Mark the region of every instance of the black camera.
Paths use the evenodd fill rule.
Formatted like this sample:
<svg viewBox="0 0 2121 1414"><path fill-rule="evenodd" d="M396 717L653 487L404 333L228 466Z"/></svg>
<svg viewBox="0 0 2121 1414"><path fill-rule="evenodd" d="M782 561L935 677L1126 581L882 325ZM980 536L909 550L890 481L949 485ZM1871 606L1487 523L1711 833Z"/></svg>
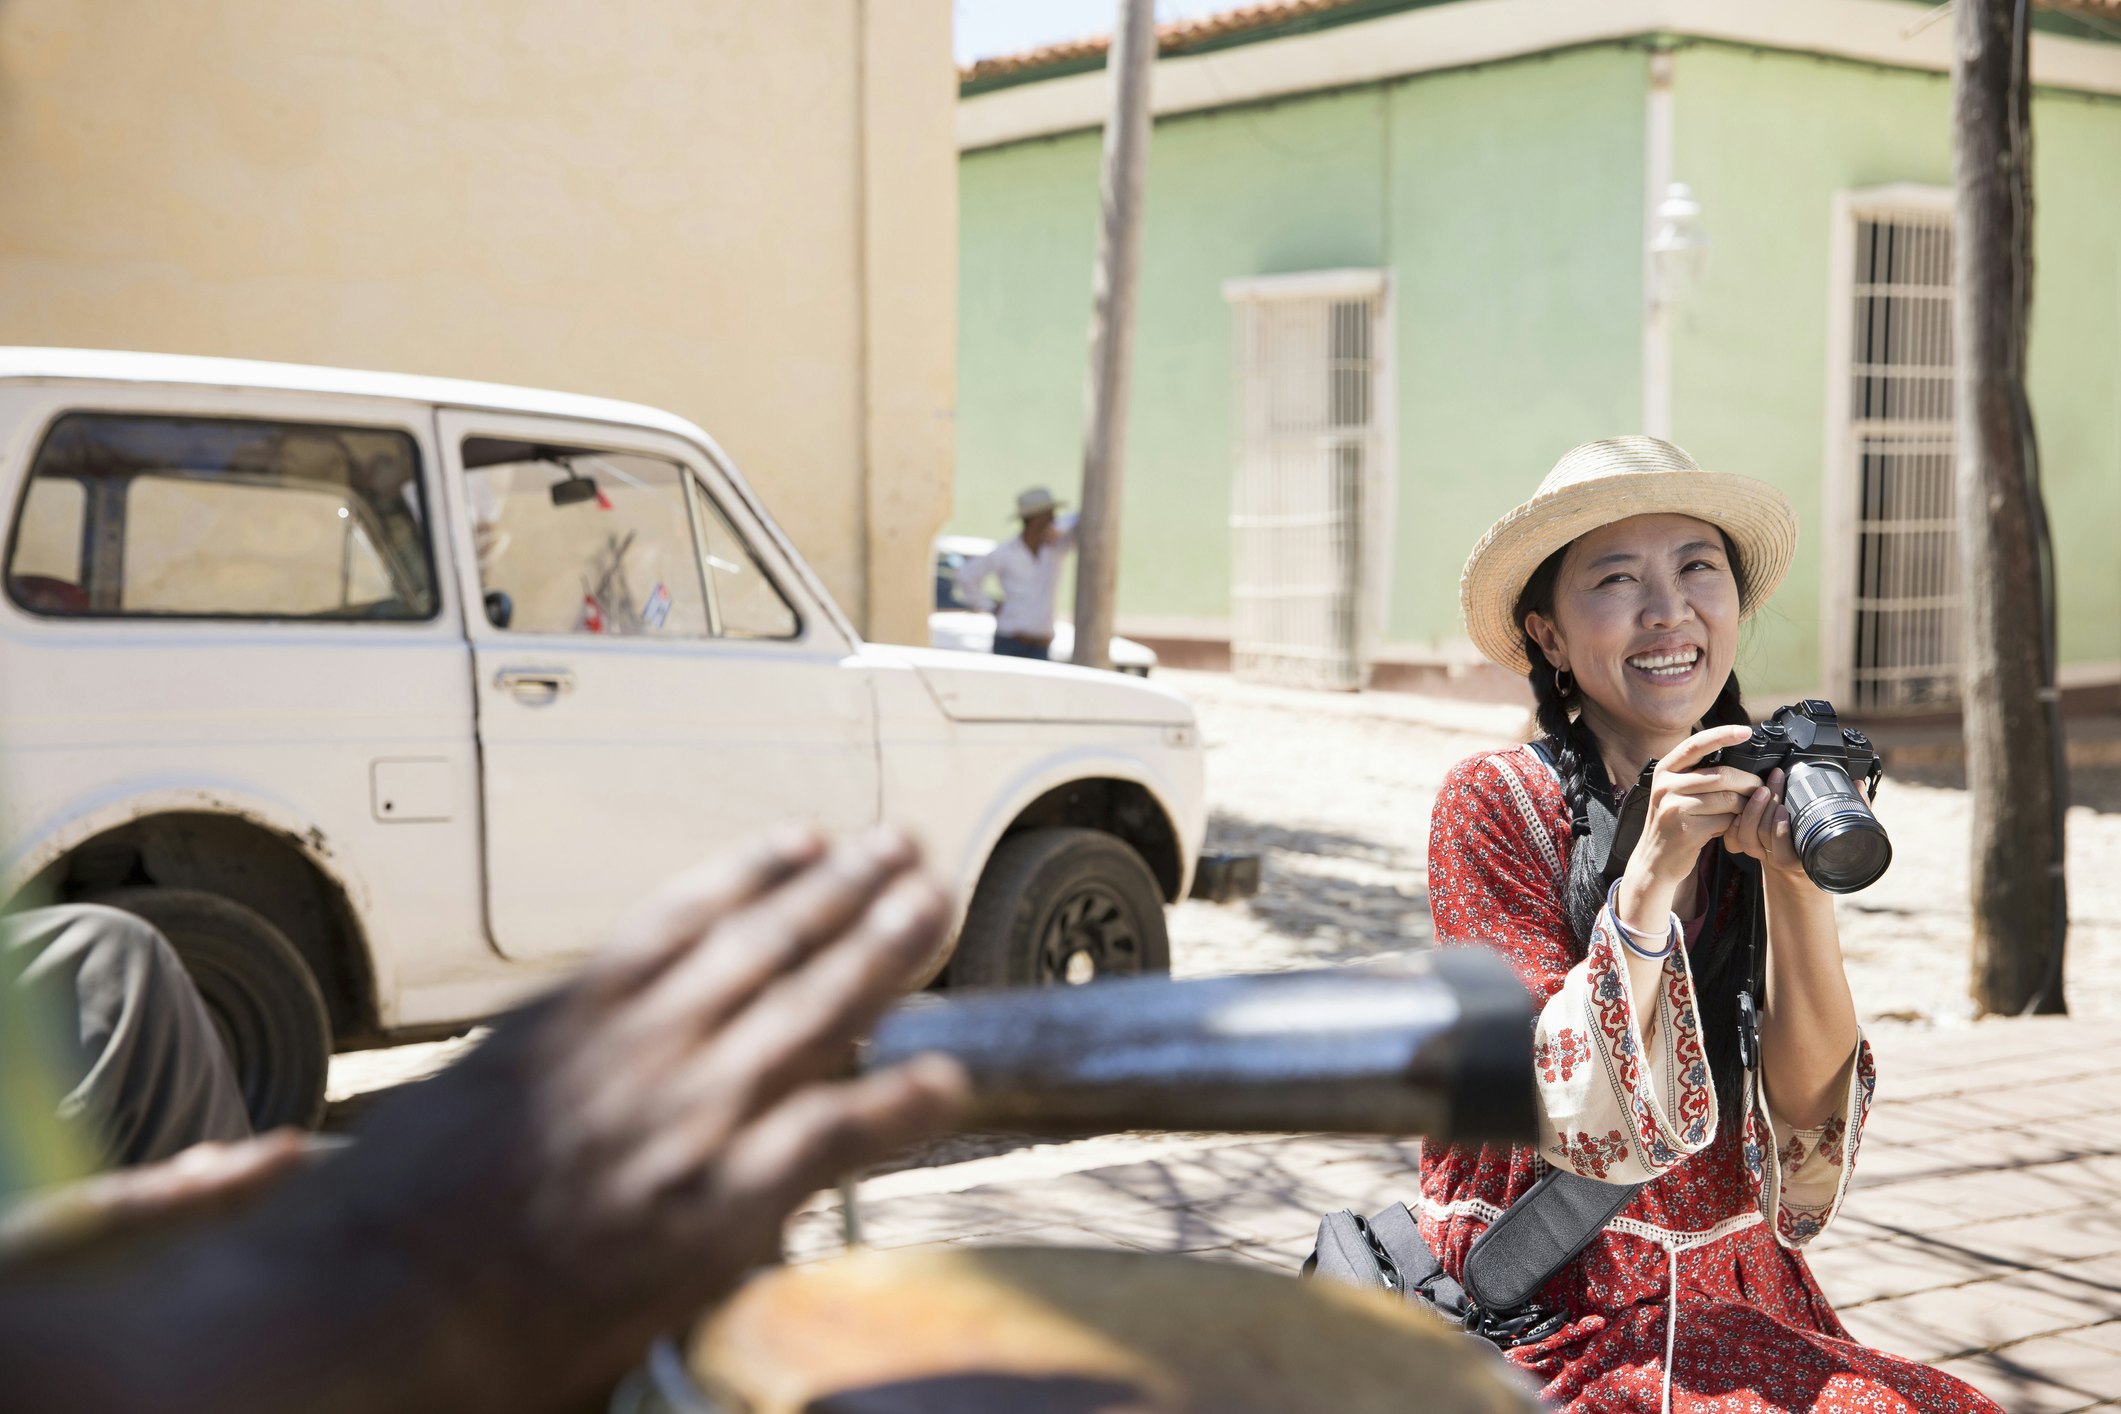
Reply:
<svg viewBox="0 0 2121 1414"><path fill-rule="evenodd" d="M1859 730L1841 727L1832 705L1815 699L1780 708L1755 728L1747 742L1709 754L1704 764L1728 766L1764 777L1778 766L1785 770L1784 805L1789 815L1794 846L1807 876L1821 889L1836 893L1852 893L1872 885L1888 869L1892 853L1888 835L1871 810L1862 782L1873 795L1882 775L1882 763L1871 743Z"/></svg>

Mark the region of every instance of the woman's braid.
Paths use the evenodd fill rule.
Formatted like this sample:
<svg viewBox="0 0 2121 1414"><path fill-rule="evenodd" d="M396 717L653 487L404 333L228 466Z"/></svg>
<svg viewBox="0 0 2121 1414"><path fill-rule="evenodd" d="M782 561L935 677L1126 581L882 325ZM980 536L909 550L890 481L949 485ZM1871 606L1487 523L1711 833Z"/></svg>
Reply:
<svg viewBox="0 0 2121 1414"><path fill-rule="evenodd" d="M1572 835L1582 835L1588 830L1587 799L1590 788L1589 766L1598 747L1587 728L1571 711L1567 698L1560 690L1557 672L1528 633L1524 644L1531 667L1529 678L1535 699L1536 721L1541 731L1553 744L1563 797L1572 817Z"/></svg>

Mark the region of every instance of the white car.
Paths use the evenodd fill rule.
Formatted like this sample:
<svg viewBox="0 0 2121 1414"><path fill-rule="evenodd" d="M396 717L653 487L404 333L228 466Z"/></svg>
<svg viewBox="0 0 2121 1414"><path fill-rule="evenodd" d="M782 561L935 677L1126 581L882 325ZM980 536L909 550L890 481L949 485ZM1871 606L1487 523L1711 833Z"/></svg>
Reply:
<svg viewBox="0 0 2121 1414"><path fill-rule="evenodd" d="M200 984L260 1125L317 1118L330 1051L448 1033L510 1006L569 970L646 888L720 846L792 817L840 831L887 818L912 828L958 899L958 926L928 967L945 984L1037 983L1168 968L1165 904L1246 887L1243 866L1197 869L1204 826L1202 747L1191 707L1175 693L1103 673L863 643L708 435L670 414L618 402L437 379L196 358L17 348L0 351L0 481L9 515L0 649L0 894L27 900L103 900L139 913L167 932Z"/></svg>
<svg viewBox="0 0 2121 1414"><path fill-rule="evenodd" d="M935 602L929 621L931 646L980 653L992 653L996 624L994 614L970 609L963 601L954 579L960 566L993 550L997 542L981 537L950 535L935 540ZM1159 661L1155 652L1141 643L1116 635L1110 639L1109 658L1115 671L1146 678ZM1073 624L1066 620L1057 621L1049 661L1065 663L1073 659Z"/></svg>

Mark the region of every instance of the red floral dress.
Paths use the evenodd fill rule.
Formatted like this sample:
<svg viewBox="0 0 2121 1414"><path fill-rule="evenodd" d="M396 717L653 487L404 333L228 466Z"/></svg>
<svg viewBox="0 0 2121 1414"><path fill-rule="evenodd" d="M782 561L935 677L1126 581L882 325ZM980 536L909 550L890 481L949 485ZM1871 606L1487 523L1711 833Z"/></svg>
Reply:
<svg viewBox="0 0 2121 1414"><path fill-rule="evenodd" d="M1840 1112L1817 1130L1778 1128L1757 1085L1741 1123L1721 1126L1683 947L1663 966L1654 1045L1644 1047L1612 919L1602 913L1581 961L1562 904L1570 821L1554 771L1526 748L1463 761L1447 777L1431 824L1429 889L1439 944L1492 946L1507 956L1543 1007L1534 1041L1542 1115L1538 1148L1428 1146L1422 1159L1422 1232L1449 1274L1460 1279L1470 1243L1551 1164L1591 1178L1646 1185L1580 1257L1550 1281L1537 1300L1568 1318L1557 1334L1507 1355L1540 1380L1548 1402L1571 1411L1823 1411L1835 1414L2001 1414L1991 1401L1948 1374L1854 1343L1831 1309L1798 1250L1831 1221L1847 1190L1875 1079L1869 1045L1860 1041Z"/></svg>

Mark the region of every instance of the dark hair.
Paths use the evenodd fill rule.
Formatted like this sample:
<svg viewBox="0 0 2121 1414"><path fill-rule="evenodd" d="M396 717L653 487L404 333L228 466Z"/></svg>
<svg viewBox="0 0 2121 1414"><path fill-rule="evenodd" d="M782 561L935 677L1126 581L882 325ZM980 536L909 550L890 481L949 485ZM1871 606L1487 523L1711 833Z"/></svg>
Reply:
<svg viewBox="0 0 2121 1414"><path fill-rule="evenodd" d="M1689 951L1704 1042L1724 1123L1735 1123L1743 1104L1737 1038L1737 999L1747 982L1746 936L1754 909L1760 907L1757 875L1739 871L1738 896L1733 907L1723 898L1706 901L1709 913L1697 946ZM1594 762L1603 778L1599 743L1582 717L1576 691L1561 692L1556 671L1523 623L1530 614L1552 615L1559 572L1569 547L1565 546L1548 556L1529 578L1514 607L1515 621L1523 632L1538 727L1552 745L1564 800L1572 818L1571 852L1585 845ZM1564 900L1579 959L1585 954L1604 896L1589 872L1571 869ZM1734 670L1701 720L1704 727L1751 724ZM1744 567L1727 534L1722 536L1727 557L1742 601L1747 583Z"/></svg>

